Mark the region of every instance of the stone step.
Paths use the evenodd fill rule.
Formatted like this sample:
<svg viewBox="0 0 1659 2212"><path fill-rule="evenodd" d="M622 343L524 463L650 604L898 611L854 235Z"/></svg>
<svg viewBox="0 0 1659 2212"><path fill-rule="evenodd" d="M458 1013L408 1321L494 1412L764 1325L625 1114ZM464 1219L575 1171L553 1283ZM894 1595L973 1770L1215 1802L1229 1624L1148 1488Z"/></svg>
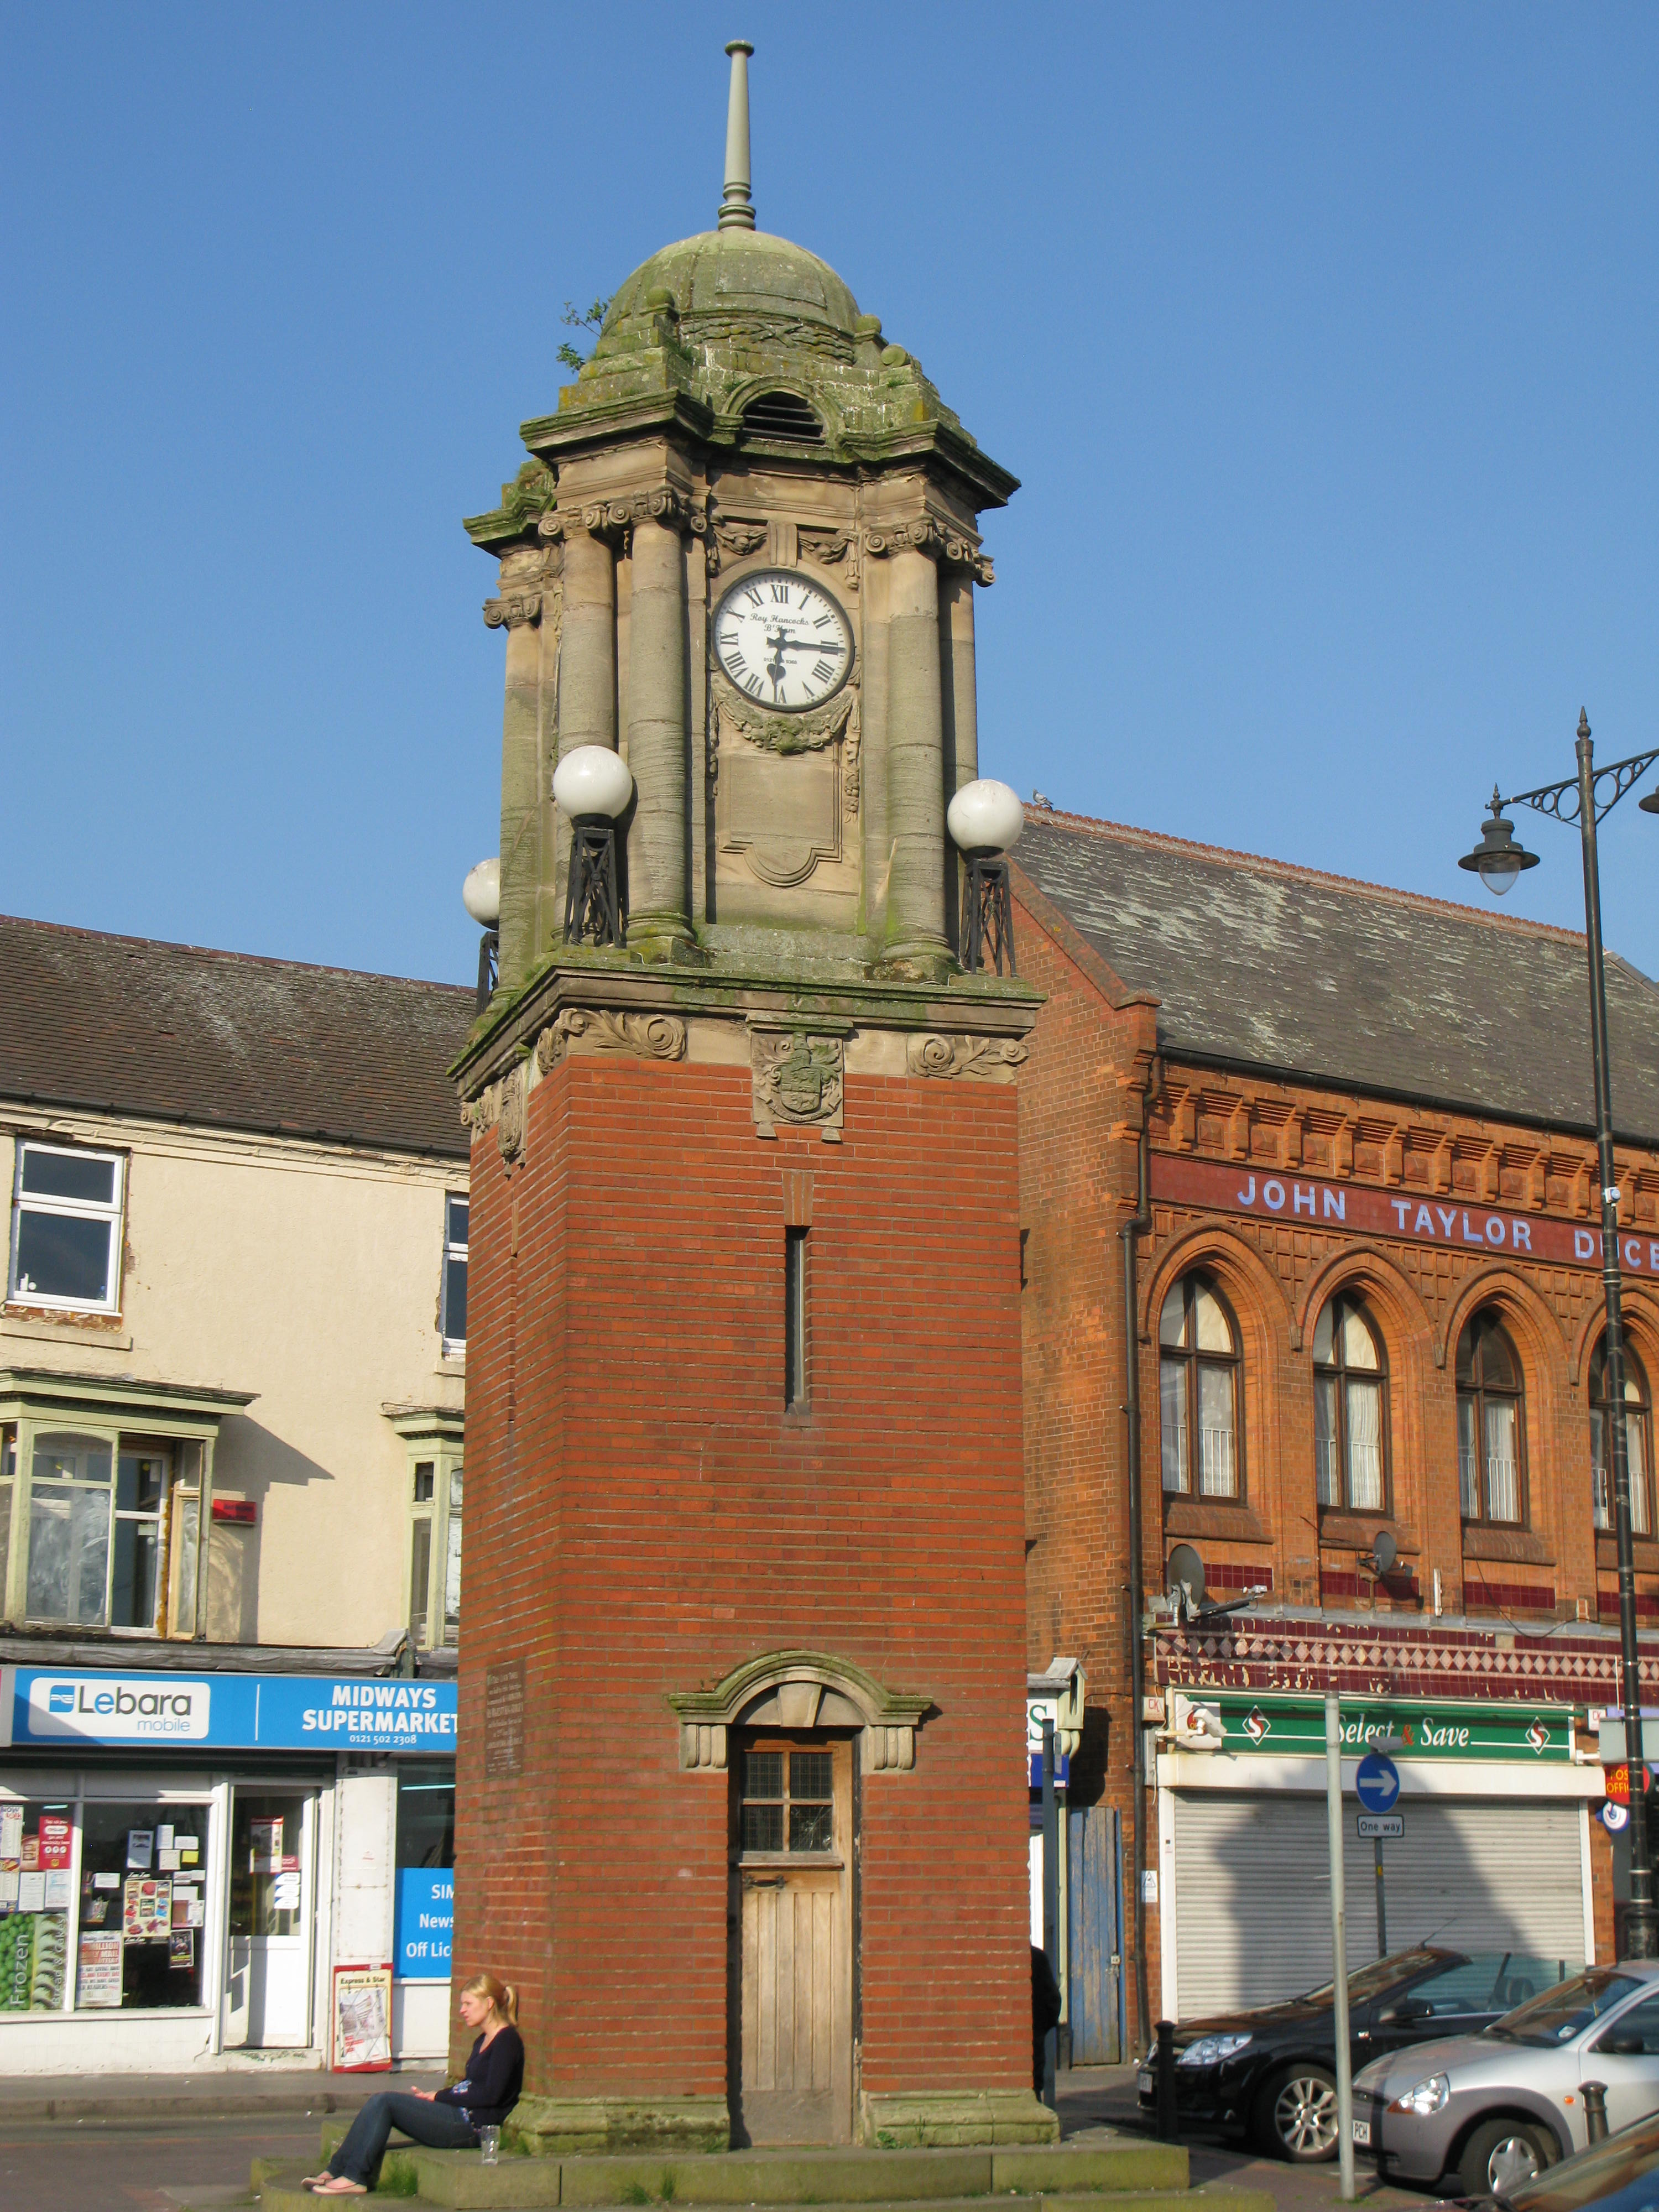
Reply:
<svg viewBox="0 0 1659 2212"><path fill-rule="evenodd" d="M703 2205L911 2203L991 2196L1186 2190L1189 2177L1185 2148L1126 2133L1104 2143L927 2149L808 2147L668 2156L646 2154L504 2158L496 2169L484 2168L476 2151L443 2152L398 2144L388 2150L381 2185L457 2208L505 2203L540 2205L541 2196L478 2197L466 2193L484 2176L528 2168L520 2187L548 2192L545 2202L562 2207L596 2208L673 2203ZM321 2129L322 2159L329 2157L344 2134L344 2123L331 2118Z"/></svg>
<svg viewBox="0 0 1659 2212"><path fill-rule="evenodd" d="M433 2197L424 2186L413 2196L386 2187L384 2175L379 2195L394 2196L401 2212L449 2212L459 2204L476 2212L557 2212L561 2201L550 2161L507 2158L494 2168L475 2163L460 2192ZM1021 2212L1277 2212L1273 2197L1267 2192L1212 2186L1199 2190L1038 2191L1020 2196ZM258 2212L308 2212L319 2200L299 2185L300 2168L289 2166L266 2176L258 2186ZM918 2201L911 2197L862 2198L817 2201L817 2212L906 2212ZM936 2212L984 2212L983 2196L929 2199ZM754 2202L750 2212L789 2212L800 2198Z"/></svg>

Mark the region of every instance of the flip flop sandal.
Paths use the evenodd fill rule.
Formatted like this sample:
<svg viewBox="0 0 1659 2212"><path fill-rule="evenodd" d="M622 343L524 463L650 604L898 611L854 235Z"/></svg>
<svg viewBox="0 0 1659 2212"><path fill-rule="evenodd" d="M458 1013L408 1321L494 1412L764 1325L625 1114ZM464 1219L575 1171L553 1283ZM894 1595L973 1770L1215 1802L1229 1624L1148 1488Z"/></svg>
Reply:
<svg viewBox="0 0 1659 2212"><path fill-rule="evenodd" d="M313 2185L312 2193L321 2196L366 2195L369 2192L364 2185L343 2177L330 2176L327 2181Z"/></svg>
<svg viewBox="0 0 1659 2212"><path fill-rule="evenodd" d="M306 2189L311 2189L322 2183L332 2179L331 2169L323 2169L313 2174L301 2178L300 2186Z"/></svg>

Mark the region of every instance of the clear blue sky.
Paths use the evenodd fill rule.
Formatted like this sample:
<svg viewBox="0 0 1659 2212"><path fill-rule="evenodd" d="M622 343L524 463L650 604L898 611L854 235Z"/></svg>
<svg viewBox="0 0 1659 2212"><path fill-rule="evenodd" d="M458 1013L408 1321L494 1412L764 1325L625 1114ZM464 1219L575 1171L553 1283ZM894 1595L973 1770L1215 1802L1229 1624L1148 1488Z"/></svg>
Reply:
<svg viewBox="0 0 1659 2212"><path fill-rule="evenodd" d="M459 980L476 960L459 881L495 844L502 644L478 616L494 571L460 531L522 459L517 423L556 405L562 305L608 292L659 244L709 225L720 187L727 36L753 37L754 158L760 222L828 258L1024 489L986 531L1000 580L980 599L981 758L988 770L1078 810L1456 898L1485 896L1453 864L1474 839L1485 793L1569 773L1580 703L1607 759L1659 744L1659 13L1650 7L952 6L8 6L5 11L3 641L6 909L119 931ZM1659 974L1659 824L1627 800L1604 835L1608 941ZM1510 898L1514 910L1581 925L1577 840L1524 816L1545 860Z"/></svg>

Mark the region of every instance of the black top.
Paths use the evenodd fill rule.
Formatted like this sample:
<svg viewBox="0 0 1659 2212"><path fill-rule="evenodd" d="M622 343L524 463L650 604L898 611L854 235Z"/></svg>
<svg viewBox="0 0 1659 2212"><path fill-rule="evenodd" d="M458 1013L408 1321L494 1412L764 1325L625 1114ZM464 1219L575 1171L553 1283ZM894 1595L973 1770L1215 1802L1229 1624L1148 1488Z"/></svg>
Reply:
<svg viewBox="0 0 1659 2212"><path fill-rule="evenodd" d="M508 2025L499 2029L487 2046L482 2036L473 2044L464 2079L437 2093L434 2100L461 2107L475 2128L501 2124L519 2100L524 2072L524 2046L517 2029Z"/></svg>

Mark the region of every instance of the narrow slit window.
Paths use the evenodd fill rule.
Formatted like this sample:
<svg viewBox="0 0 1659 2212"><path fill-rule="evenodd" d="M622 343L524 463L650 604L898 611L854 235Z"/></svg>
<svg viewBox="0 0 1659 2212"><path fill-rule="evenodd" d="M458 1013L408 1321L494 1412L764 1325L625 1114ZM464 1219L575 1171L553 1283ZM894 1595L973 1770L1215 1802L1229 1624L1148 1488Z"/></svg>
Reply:
<svg viewBox="0 0 1659 2212"><path fill-rule="evenodd" d="M786 1411L805 1408L807 1397L806 1357L806 1247L808 1232L805 1227L790 1226L785 1231L785 1328L784 1398Z"/></svg>

